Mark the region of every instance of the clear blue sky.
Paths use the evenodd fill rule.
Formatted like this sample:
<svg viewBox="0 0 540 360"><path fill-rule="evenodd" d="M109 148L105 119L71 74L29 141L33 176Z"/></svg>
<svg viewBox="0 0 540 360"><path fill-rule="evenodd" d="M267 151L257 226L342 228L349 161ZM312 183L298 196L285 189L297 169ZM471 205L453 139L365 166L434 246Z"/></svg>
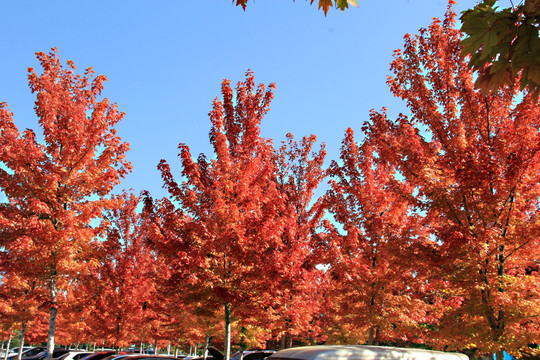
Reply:
<svg viewBox="0 0 540 360"><path fill-rule="evenodd" d="M276 96L262 125L262 135L279 144L289 131L298 139L305 135L314 134L327 145L328 159L338 159L341 142L348 127L354 128L357 139L361 138L360 129L371 108L388 107L391 116L406 111L402 103L392 97L385 83L393 50L402 47L404 35L429 25L432 17L443 17L447 4L447 0L358 0L360 6L343 12L331 9L326 17L306 0L250 0L245 12L228 0L166 0L128 1L19 0L3 2L0 26L0 101L8 102L19 130L30 128L40 133L33 107L34 98L27 85L27 67L40 68L33 53L57 47L62 61L73 60L80 71L90 66L98 73L109 77L103 93L127 115L118 127L119 135L132 146L127 156L135 168L119 188L133 188L136 193L146 188L156 197L166 196L156 167L160 159L166 159L178 174L177 144L187 143L196 157L201 151L212 157L208 136L210 125L208 114L213 99L220 94L220 84L224 77L235 83L243 80L246 69L253 69L257 83L277 83ZM475 6L475 0L457 0L456 12Z"/></svg>

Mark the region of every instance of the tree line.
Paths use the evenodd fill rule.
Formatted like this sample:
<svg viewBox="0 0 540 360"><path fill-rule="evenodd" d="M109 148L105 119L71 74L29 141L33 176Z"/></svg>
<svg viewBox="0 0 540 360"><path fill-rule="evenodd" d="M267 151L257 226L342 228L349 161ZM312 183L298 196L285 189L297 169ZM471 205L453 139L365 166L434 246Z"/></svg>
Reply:
<svg viewBox="0 0 540 360"><path fill-rule="evenodd" d="M232 345L245 348L272 343L279 348L299 343L350 343L389 344L464 351L475 356L495 353L500 360L504 351L516 356L536 354L540 333L539 281L540 109L537 98L517 83L486 91L474 87L475 80L490 68L469 69L468 58L462 55L461 34L455 27L455 15L450 9L442 20L436 19L416 36L406 35L404 48L395 52L388 84L393 94L406 102L410 113L390 119L386 109L372 110L362 128L362 140L358 142L352 129L346 129L339 158L327 165L324 144L318 145L314 134L296 141L291 134L279 147L261 135L260 124L269 109L276 86L256 85L252 71L234 87L225 79L210 113L212 154L193 157L187 144L179 144L180 165L163 160L157 165L169 196L154 200L149 192L110 194L132 167L126 157L129 145L117 136L114 126L124 117L115 104L100 96L105 78L89 69L77 76L73 61L63 67L57 52L38 53L42 73L29 69L29 86L36 95L35 109L45 139L39 143L32 129L20 133L6 104L0 104L0 189L8 200L0 205L0 334L5 340L17 330L23 342L48 342L49 351L57 344L95 343L122 348L140 342L186 346L204 343L210 337L224 348L227 360ZM320 196L316 190L326 185L328 189Z"/></svg>

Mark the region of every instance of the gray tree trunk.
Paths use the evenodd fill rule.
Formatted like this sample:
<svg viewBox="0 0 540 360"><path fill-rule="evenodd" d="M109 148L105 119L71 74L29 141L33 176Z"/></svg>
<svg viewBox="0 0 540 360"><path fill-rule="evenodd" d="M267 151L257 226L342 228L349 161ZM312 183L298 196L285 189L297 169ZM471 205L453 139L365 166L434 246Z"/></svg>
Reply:
<svg viewBox="0 0 540 360"><path fill-rule="evenodd" d="M229 360L230 358L231 335L231 326L230 311L231 311L229 302L228 302L226 303L225 304L225 339L224 360Z"/></svg>
<svg viewBox="0 0 540 360"><path fill-rule="evenodd" d="M55 330L56 322L57 310L58 312L56 305L52 304L50 311L50 317L48 334L47 343L47 360L52 360L55 343Z"/></svg>
<svg viewBox="0 0 540 360"><path fill-rule="evenodd" d="M27 328L27 324L25 320L22 325L19 348L17 359L20 360L22 359L22 352L25 341L25 337Z"/></svg>
<svg viewBox="0 0 540 360"><path fill-rule="evenodd" d="M377 327L371 327L369 330L368 345L379 345L379 328Z"/></svg>
<svg viewBox="0 0 540 360"><path fill-rule="evenodd" d="M208 348L210 344L211 338L212 337L207 337L206 344L205 342L203 356L204 356L204 360L206 360L208 356ZM197 352L197 347L195 344L195 357Z"/></svg>
<svg viewBox="0 0 540 360"><path fill-rule="evenodd" d="M50 271L49 285L50 297L51 304L50 311L49 327L47 339L47 356L46 360L52 360L55 343L55 331L57 311L58 311L57 306L57 276L56 269L54 266Z"/></svg>
<svg viewBox="0 0 540 360"><path fill-rule="evenodd" d="M5 351L4 360L7 360L8 354L10 347L10 345L12 337L12 333L10 332L6 347ZM19 347L22 348L22 346Z"/></svg>

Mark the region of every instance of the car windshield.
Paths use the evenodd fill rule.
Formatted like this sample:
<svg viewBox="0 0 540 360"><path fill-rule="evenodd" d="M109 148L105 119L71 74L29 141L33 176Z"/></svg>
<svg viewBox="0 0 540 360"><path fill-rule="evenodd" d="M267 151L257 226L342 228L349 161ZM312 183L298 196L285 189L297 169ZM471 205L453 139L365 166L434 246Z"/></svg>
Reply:
<svg viewBox="0 0 540 360"><path fill-rule="evenodd" d="M36 349L31 349L26 352L25 352L24 356L27 357L29 357L37 355L45 351L43 350L45 349L38 348L34 348Z"/></svg>

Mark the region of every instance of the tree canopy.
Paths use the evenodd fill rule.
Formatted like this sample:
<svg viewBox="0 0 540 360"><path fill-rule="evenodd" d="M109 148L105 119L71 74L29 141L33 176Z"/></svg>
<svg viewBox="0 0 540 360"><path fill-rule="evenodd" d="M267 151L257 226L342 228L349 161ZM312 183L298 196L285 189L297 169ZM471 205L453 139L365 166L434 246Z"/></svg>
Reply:
<svg viewBox="0 0 540 360"><path fill-rule="evenodd" d="M0 204L0 247L6 250L6 256L11 266L10 272L20 277L20 287L35 282L35 287L46 289L49 294L48 301L38 298L50 312L48 343L49 359L52 355L57 312L63 292L74 278L86 269L82 264L81 256L85 255L91 241L96 233L91 223L110 203L104 198L132 168L124 157L129 146L116 135L115 126L124 116L107 98L99 99L106 78L102 76L93 77L93 69L87 69L83 75L75 75L75 64L70 60L64 69L57 52L54 48L49 54L38 53L37 57L43 69L40 76L30 67L28 77L31 90L36 94L35 110L45 139L38 142L35 131L28 129L21 134L13 121L12 114L5 103L0 103L0 160L4 166L0 168L0 187L10 202Z"/></svg>
<svg viewBox="0 0 540 360"><path fill-rule="evenodd" d="M440 260L438 280L432 279L431 284L439 283L439 289L433 293L445 307L438 324L438 346L477 348L482 353L497 353L500 360L503 350L519 356L521 350L538 341L538 290L540 277L537 270L537 262L540 257L538 239L539 223L538 219L540 167L540 108L537 100L530 94L522 95L518 84L506 86L491 94L484 94L473 86L474 72L468 68L467 59L461 55L460 33L454 26L454 14L449 11L443 21L435 20L429 28L421 31L419 36L406 36L404 49L396 52L391 68L394 74L388 81L391 91L406 102L411 115L400 114L396 120L389 119L386 110L372 112L370 121L364 129L381 160L396 167L399 177L416 189L415 201L418 211L425 214L426 229L439 245L437 251Z"/></svg>
<svg viewBox="0 0 540 360"><path fill-rule="evenodd" d="M326 15L329 9L333 7L342 11L346 9L351 5L357 7L359 2L356 0L318 0L318 9L322 9L325 15ZM245 10L249 0L237 0L233 0L234 3L236 1L236 6L241 6ZM316 0L309 0L311 5Z"/></svg>

